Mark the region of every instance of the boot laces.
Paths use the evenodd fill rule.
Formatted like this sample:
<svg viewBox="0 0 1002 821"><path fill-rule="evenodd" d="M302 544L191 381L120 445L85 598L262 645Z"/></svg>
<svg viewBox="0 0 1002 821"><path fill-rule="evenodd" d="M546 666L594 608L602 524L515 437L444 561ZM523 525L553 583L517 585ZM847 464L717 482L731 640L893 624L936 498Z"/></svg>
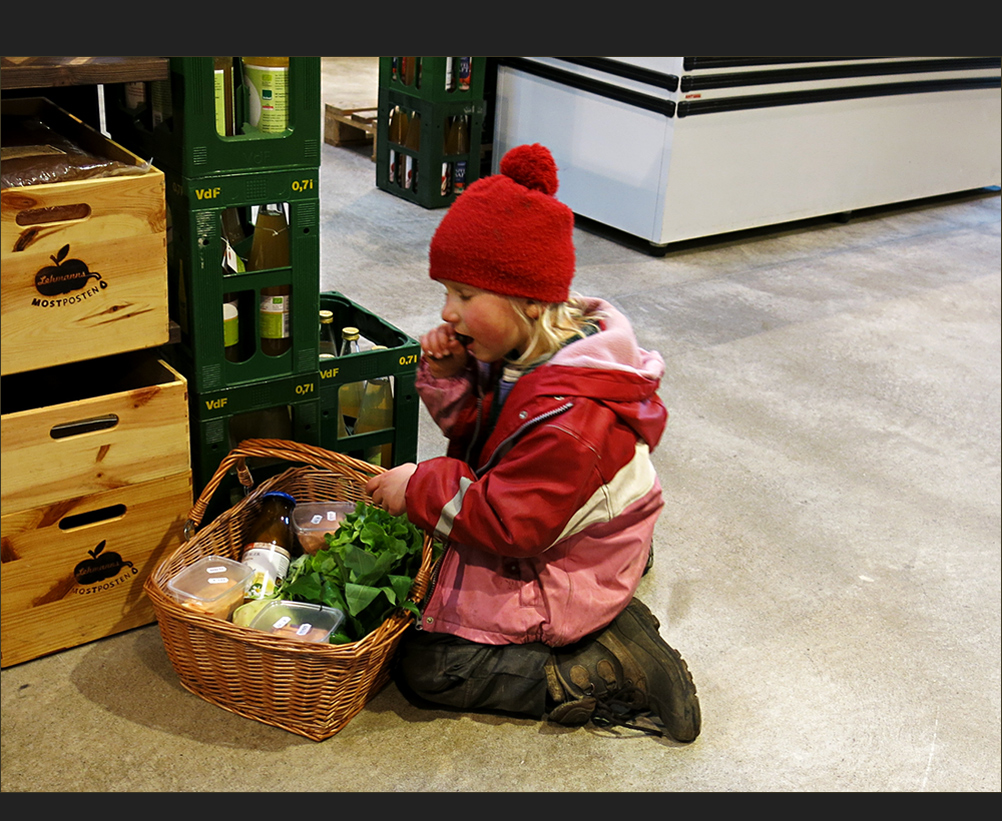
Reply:
<svg viewBox="0 0 1002 821"><path fill-rule="evenodd" d="M600 696L592 692L591 695L596 698L596 706L590 720L593 724L600 727L621 727L640 731L650 735L663 736L663 732L656 728L633 723L632 719L636 718L642 712L636 705L643 702L644 693L631 682L627 683L614 693L606 693Z"/></svg>

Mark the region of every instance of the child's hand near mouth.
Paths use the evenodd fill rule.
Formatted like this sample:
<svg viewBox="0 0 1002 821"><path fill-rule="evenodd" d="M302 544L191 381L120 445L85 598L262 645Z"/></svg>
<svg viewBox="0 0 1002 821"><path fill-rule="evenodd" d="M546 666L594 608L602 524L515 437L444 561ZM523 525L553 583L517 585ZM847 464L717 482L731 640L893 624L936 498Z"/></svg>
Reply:
<svg viewBox="0 0 1002 821"><path fill-rule="evenodd" d="M436 378L445 378L454 376L461 372L466 365L468 354L465 346L472 340L468 337L457 334L451 325L447 323L443 323L422 336L420 340L422 351L428 363L432 376Z"/></svg>

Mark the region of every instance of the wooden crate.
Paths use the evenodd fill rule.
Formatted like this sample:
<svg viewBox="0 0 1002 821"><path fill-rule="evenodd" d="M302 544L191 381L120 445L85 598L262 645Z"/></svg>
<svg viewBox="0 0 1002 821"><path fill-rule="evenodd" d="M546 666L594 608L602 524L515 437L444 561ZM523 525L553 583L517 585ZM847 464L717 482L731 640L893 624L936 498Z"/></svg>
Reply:
<svg viewBox="0 0 1002 821"><path fill-rule="evenodd" d="M183 543L183 527L192 504L191 470L139 483L1 516L2 550L0 557L0 666L7 667L153 622L156 616L142 586L155 567Z"/></svg>
<svg viewBox="0 0 1002 821"><path fill-rule="evenodd" d="M164 174L150 165L142 174L25 185L3 189L0 231L2 267L0 346L0 373L7 374L164 344L169 341L166 250L166 216ZM44 98L3 99L2 114L36 115L57 132L93 154L134 166L146 167L148 163Z"/></svg>
<svg viewBox="0 0 1002 821"><path fill-rule="evenodd" d="M336 106L327 104L325 110L325 126L324 137L325 143L336 146L362 144L372 141L372 161L376 160L376 135L378 120L378 109L375 104L366 106L341 103Z"/></svg>
<svg viewBox="0 0 1002 821"><path fill-rule="evenodd" d="M0 476L0 495L4 514L45 506L70 498L139 483L191 468L187 379L151 351L140 351L2 377L0 429L4 470Z"/></svg>

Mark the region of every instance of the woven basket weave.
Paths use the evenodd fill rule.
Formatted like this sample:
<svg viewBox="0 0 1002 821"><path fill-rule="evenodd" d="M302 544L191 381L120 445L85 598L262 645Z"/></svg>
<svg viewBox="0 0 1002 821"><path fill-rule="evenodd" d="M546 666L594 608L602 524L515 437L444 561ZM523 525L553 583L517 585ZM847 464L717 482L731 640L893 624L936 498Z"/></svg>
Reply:
<svg viewBox="0 0 1002 821"><path fill-rule="evenodd" d="M225 710L319 741L333 736L342 729L389 680L391 662L401 638L414 616L400 609L362 640L342 645L296 642L182 608L167 591L167 583L177 572L205 556L216 555L239 560L247 530L256 515L262 495L272 489L290 493L299 502L369 500L364 489L369 478L384 469L335 452L286 440L246 439L224 458L191 510L184 543L152 572L144 586L156 614L165 649L184 688ZM210 499L227 472L234 466L245 484L251 482L245 460L250 457L265 457L299 464L267 480L195 535ZM410 599L419 603L427 591L432 565L432 541L425 536L421 565L411 590Z"/></svg>

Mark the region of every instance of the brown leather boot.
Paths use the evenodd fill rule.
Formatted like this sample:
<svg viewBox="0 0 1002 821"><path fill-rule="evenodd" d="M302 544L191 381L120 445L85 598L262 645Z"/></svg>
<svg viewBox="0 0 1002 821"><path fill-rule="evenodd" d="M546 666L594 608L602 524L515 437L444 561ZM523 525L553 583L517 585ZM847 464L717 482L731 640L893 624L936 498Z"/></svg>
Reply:
<svg viewBox="0 0 1002 821"><path fill-rule="evenodd" d="M624 611L604 630L569 647L555 649L545 667L549 692L558 705L549 715L549 720L562 724L575 725L587 723L614 724L648 730L629 722L645 711L655 714L672 737L681 742L692 742L700 733L701 715L695 687L686 664L679 654L662 639L658 632L659 623L647 607L635 597Z"/></svg>

